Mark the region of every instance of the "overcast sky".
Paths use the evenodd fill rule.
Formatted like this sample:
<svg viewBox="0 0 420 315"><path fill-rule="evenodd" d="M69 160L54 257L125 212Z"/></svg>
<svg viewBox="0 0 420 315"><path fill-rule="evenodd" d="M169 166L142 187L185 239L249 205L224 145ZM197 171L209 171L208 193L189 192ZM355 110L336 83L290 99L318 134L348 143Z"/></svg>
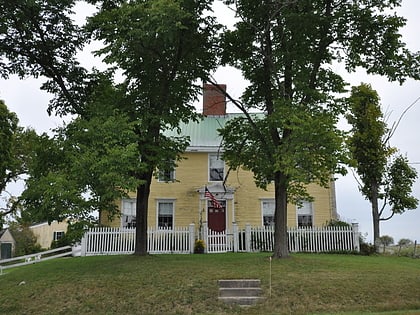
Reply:
<svg viewBox="0 0 420 315"><path fill-rule="evenodd" d="M386 79L375 76L368 76L363 71L350 74L344 74L344 69L337 65L337 71L341 72L349 83L353 85L358 85L363 82L370 83L380 96L383 112L387 114L387 120L390 125L398 120L406 108L415 103L412 107L403 117L399 126L391 140L391 144L396 147L406 156L420 174L420 141L418 129L420 114L420 102L414 103L420 96L420 83L409 80L401 86L397 83L389 83ZM33 127L39 132L45 132L62 125L62 118L47 115L46 110L50 96L38 89L43 79L36 80L31 78L20 80L13 77L8 80L0 80L0 99L4 100L9 109L17 114L21 126ZM337 208L342 220L359 223L360 230L370 242L372 238L372 218L369 203L363 198L358 190L356 181L350 173L344 177L339 177L336 183L337 197ZM389 235L393 237L396 243L400 238L407 238L420 242L420 208L393 217L391 220L381 223L381 235ZM420 27L420 20L417 15L420 10L420 0L402 0L402 6L397 13L407 18L407 26L402 30L403 38L411 51L420 51L420 40L418 34ZM242 79L239 72L229 68L225 68L217 71L214 76L219 83L227 84L227 90L233 96L239 98L246 84ZM95 61L89 54L83 53L83 64L90 65ZM420 180L417 180L414 187L414 196L420 200ZM13 185L8 189L14 193L18 193L22 186ZM82 12L87 12L86 7L82 6L78 9ZM342 121L341 128L347 128L346 124ZM201 111L201 103L196 106ZM228 110L234 108L228 106ZM226 20L230 17L225 15Z"/></svg>

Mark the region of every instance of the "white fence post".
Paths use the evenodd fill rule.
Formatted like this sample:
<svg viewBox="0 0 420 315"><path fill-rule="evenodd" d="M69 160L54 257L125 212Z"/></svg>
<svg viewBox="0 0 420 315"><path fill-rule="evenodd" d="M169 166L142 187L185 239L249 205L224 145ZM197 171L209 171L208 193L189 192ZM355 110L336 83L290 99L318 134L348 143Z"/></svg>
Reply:
<svg viewBox="0 0 420 315"><path fill-rule="evenodd" d="M233 240L233 252L238 252L239 248L239 236L238 225L235 223L234 222L232 226Z"/></svg>
<svg viewBox="0 0 420 315"><path fill-rule="evenodd" d="M245 251L247 252L251 252L251 226L248 222L245 227Z"/></svg>
<svg viewBox="0 0 420 315"><path fill-rule="evenodd" d="M192 222L189 226L189 251L190 253L194 253L195 235L195 224L193 223Z"/></svg>
<svg viewBox="0 0 420 315"><path fill-rule="evenodd" d="M207 222L205 222L202 224L203 232L202 230L203 235L203 239L205 243L205 245L204 252L207 253L208 251L209 244L208 229Z"/></svg>
<svg viewBox="0 0 420 315"><path fill-rule="evenodd" d="M86 235L87 231L86 231L81 240L81 256L86 256Z"/></svg>
<svg viewBox="0 0 420 315"><path fill-rule="evenodd" d="M354 250L358 252L360 251L360 243L359 234L358 223L352 223L353 238Z"/></svg>

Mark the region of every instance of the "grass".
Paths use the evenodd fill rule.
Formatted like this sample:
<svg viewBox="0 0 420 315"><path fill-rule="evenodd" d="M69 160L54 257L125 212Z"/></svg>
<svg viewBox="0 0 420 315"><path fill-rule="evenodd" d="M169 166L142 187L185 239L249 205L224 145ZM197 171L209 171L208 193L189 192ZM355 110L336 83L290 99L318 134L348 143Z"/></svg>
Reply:
<svg viewBox="0 0 420 315"><path fill-rule="evenodd" d="M0 314L345 314L383 313L388 314L420 314L420 260L405 257L310 254L295 254L289 259L272 261L272 288L270 297L269 278L270 262L268 253L250 254L222 254L190 255L159 255L143 257L127 256L110 256L63 258L8 270L0 277ZM225 305L217 300L218 292L217 279L261 278L265 301L255 306L246 308Z"/></svg>

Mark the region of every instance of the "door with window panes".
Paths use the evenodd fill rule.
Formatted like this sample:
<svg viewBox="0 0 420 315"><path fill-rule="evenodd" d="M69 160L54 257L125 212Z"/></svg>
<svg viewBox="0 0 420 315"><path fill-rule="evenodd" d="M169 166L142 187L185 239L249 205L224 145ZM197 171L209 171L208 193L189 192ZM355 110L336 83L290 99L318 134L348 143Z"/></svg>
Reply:
<svg viewBox="0 0 420 315"><path fill-rule="evenodd" d="M208 206L208 228L213 231L217 232L221 232L225 231L226 227L226 201L224 200L218 200L219 204L223 207L220 208L214 207L212 202L209 200L207 204Z"/></svg>

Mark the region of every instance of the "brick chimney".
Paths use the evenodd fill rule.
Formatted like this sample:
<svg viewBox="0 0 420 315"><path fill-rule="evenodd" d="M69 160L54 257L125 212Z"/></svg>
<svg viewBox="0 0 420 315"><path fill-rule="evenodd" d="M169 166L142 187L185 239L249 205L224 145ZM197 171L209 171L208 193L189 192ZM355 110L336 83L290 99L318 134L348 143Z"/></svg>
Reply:
<svg viewBox="0 0 420 315"><path fill-rule="evenodd" d="M208 116L216 116L226 115L226 97L222 92L218 90L218 88L211 84L203 84L203 115ZM219 87L224 91L226 91L226 84L220 84Z"/></svg>

